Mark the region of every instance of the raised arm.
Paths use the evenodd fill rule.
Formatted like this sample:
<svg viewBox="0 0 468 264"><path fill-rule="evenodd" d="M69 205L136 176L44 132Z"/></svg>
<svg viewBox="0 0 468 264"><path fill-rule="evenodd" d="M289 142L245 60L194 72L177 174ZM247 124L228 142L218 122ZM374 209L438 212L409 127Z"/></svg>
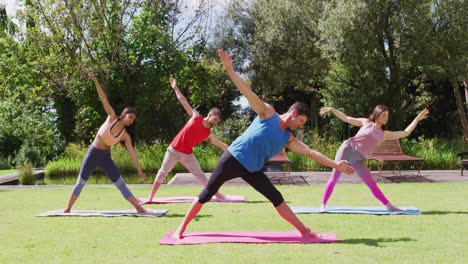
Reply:
<svg viewBox="0 0 468 264"><path fill-rule="evenodd" d="M198 111L197 111L191 107L187 100L184 96L179 89L177 85L177 81L173 78L170 78L170 82L171 86L174 90L176 94L177 98L182 105L185 110L190 117L193 118L199 116L199 115Z"/></svg>
<svg viewBox="0 0 468 264"><path fill-rule="evenodd" d="M355 126L362 127L366 125L370 121L366 118L358 118L350 117L336 109L332 107L325 107L320 109L320 114L322 115L328 112L331 112L336 116L343 121Z"/></svg>
<svg viewBox="0 0 468 264"><path fill-rule="evenodd" d="M328 167L335 168L341 172L346 174L350 174L354 173L354 169L349 165L347 161L343 160L338 162L333 161L321 153L313 150L308 146L302 142L298 140L291 134L291 139L285 146L292 151L306 156Z"/></svg>
<svg viewBox="0 0 468 264"><path fill-rule="evenodd" d="M114 120L116 116L115 112L109 103L107 97L105 93L101 87L96 77L87 69L86 70L87 72L89 77L94 81L97 91L99 97L108 116L110 116L110 120Z"/></svg>
<svg viewBox="0 0 468 264"><path fill-rule="evenodd" d="M424 119L428 117L429 112L430 111L426 108L418 114L418 115L407 128L403 131L385 131L382 141L389 140L397 139L407 137L415 128L419 121Z"/></svg>
<svg viewBox="0 0 468 264"><path fill-rule="evenodd" d="M125 146L130 155L131 158L137 169L139 176L146 182L144 183L148 183L141 168L139 161L137 157L136 152L131 142L131 139L129 135L127 133L124 137L125 142Z"/></svg>
<svg viewBox="0 0 468 264"><path fill-rule="evenodd" d="M224 151L226 151L226 150L229 146L221 141L212 133L211 132L207 139L210 143L218 147Z"/></svg>
<svg viewBox="0 0 468 264"><path fill-rule="evenodd" d="M221 59L225 68L231 79L240 92L245 96L253 110L258 114L260 119L265 119L273 115L275 111L272 106L264 102L254 93L246 82L234 71L232 64L232 59L230 56L226 55L224 51L220 49L218 52Z"/></svg>

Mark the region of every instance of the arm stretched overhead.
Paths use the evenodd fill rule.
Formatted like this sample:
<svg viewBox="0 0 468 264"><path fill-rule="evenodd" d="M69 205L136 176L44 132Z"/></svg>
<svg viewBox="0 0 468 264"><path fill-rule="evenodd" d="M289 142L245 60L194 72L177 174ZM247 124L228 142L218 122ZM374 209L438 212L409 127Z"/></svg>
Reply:
<svg viewBox="0 0 468 264"><path fill-rule="evenodd" d="M99 97L107 114L110 118L111 121L115 119L116 117L115 111L113 109L109 103L107 97L105 93L101 87L96 77L87 69L86 70L87 72L89 77L94 81L98 94Z"/></svg>
<svg viewBox="0 0 468 264"><path fill-rule="evenodd" d="M184 96L179 89L177 85L177 81L173 78L170 78L170 82L171 86L174 90L176 94L177 98L184 108L188 115L192 118L199 116L199 115L198 111L197 111L191 107L187 100Z"/></svg>
<svg viewBox="0 0 468 264"><path fill-rule="evenodd" d="M249 86L234 70L232 64L232 60L231 56L226 55L223 50L218 50L220 57L227 72L237 88L246 98L252 108L258 115L261 120L266 119L274 115L275 111L272 106L264 102L253 92Z"/></svg>

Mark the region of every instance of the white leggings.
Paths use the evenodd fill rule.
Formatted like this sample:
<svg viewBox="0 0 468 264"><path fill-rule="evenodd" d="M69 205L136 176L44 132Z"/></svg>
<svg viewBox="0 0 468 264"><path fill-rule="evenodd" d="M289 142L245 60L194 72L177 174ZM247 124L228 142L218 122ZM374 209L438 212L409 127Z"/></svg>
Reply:
<svg viewBox="0 0 468 264"><path fill-rule="evenodd" d="M196 158L193 153L191 154L185 154L180 152L169 146L166 151L164 159L160 169L159 170L155 182L162 183L169 173L174 167L177 162L181 162L188 170L191 174L195 176L198 181L204 186L206 186L208 180L206 176L202 170Z"/></svg>

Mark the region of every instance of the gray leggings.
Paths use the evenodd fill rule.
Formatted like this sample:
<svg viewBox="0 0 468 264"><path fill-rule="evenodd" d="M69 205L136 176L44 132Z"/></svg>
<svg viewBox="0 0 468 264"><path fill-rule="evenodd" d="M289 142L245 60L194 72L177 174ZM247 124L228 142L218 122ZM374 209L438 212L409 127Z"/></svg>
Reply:
<svg viewBox="0 0 468 264"><path fill-rule="evenodd" d="M93 170L99 167L105 172L107 176L121 192L125 199L127 199L133 195L124 182L119 170L112 159L110 154L110 150L104 150L98 149L91 145L89 148L87 153L82 162L80 171L79 176L73 190L73 195L79 196L83 187L86 183Z"/></svg>
<svg viewBox="0 0 468 264"><path fill-rule="evenodd" d="M371 173L368 168L364 163L365 158L357 151L352 148L346 141L340 147L335 156L335 161L346 160L348 161L350 165L354 168L356 173L361 179L369 188L373 194L381 203L385 205L389 202L381 191L378 187ZM323 204L327 204L328 200L331 195L333 191L334 187L338 181L342 173L336 169L333 169L330 179L326 185L322 201Z"/></svg>

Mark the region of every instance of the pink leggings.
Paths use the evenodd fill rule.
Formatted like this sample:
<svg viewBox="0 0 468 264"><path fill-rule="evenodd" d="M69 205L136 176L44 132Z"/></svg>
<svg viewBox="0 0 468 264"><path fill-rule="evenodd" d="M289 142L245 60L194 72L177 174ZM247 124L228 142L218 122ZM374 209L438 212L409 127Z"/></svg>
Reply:
<svg viewBox="0 0 468 264"><path fill-rule="evenodd" d="M341 146L336 155L335 161L343 160L347 160L354 169L356 173L361 179L370 189L373 194L381 203L385 205L389 202L381 191L378 187L371 173L367 167L364 163L362 156L356 151L346 144L348 143L346 142L341 145ZM335 169L333 169L330 179L326 185L322 201L323 204L326 204L333 191L334 187L338 181L342 173ZM360 160L355 160L360 158Z"/></svg>

